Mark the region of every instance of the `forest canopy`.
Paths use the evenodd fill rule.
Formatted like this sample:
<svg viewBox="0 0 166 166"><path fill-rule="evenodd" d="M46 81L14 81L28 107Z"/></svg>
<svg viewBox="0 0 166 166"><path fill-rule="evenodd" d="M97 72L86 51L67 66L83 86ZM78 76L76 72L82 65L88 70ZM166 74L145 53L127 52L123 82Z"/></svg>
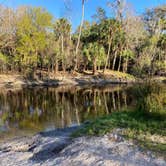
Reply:
<svg viewBox="0 0 166 166"><path fill-rule="evenodd" d="M52 72L55 76L58 72L73 72L71 71L83 72L90 69L94 75L99 70L104 72L106 69L119 71L132 74L137 76L152 75L166 75L166 5L158 6L147 10L141 15L134 14L133 10L128 8L122 1L116 0L110 8L116 14L108 16L103 8L98 7L92 18L92 22L84 20L84 14L86 11L85 4L89 1L82 1L82 19L80 25L74 33L72 30L72 25L66 17L55 19L47 10L40 7L29 7L21 6L14 10L14 9L0 5L0 73L13 72L19 73L33 77L37 72L45 71L48 75Z"/></svg>

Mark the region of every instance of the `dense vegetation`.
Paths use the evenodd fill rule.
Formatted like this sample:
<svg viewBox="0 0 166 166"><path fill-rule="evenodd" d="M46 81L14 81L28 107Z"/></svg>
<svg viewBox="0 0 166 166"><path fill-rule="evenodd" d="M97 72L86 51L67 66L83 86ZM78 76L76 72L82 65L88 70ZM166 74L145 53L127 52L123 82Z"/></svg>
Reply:
<svg viewBox="0 0 166 166"><path fill-rule="evenodd" d="M109 4L112 15L107 16L105 10L99 7L93 17L93 22L84 21L84 13L86 9L84 5L89 2L82 0L82 20L80 25L74 33L72 31L72 26L69 20L65 18L56 19L47 11L39 7L20 7L14 10L8 7L0 6L0 69L1 73L10 72L18 72L28 76L36 76L37 73L56 74L60 71L72 71L83 72L86 70L92 70L94 75L98 69L104 71L108 69L131 73L142 77L144 73L152 75L157 74L161 75L165 74L166 68L166 5L159 6L151 9L146 10L144 14L140 16L134 14L133 10L131 9L121 1L117 0L113 4Z"/></svg>

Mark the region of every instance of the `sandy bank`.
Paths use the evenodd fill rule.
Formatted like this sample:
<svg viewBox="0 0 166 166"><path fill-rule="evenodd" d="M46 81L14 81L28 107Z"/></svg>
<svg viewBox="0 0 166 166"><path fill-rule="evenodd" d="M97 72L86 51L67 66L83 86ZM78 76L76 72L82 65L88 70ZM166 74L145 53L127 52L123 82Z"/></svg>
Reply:
<svg viewBox="0 0 166 166"><path fill-rule="evenodd" d="M111 73L104 75L100 75L100 74L93 76L95 75L84 75L80 74L74 75L58 75L53 77L42 79L44 80L38 79L27 79L24 77L20 75L15 74L11 75L0 75L0 87L7 88L19 88L27 86L49 86L68 85L77 85L96 84L114 84L123 84L132 83L136 81L135 78L126 74L118 72L120 73L116 74L111 74Z"/></svg>

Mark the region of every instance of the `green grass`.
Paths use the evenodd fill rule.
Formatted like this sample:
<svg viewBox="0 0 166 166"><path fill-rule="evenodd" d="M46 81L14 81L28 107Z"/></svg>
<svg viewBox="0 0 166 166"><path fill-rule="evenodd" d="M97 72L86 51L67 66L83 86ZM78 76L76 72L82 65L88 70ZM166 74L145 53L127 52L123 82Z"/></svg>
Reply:
<svg viewBox="0 0 166 166"><path fill-rule="evenodd" d="M161 142L157 140L156 142L153 142L150 138L155 135L159 136L159 138L163 138L166 137L166 118L165 114L158 114L160 115L153 114L149 114L142 111L124 111L120 112L116 112L110 115L95 119L89 123L85 124L83 128L73 133L73 136L76 137L85 135L98 136L103 135L111 131L116 128L123 128L121 135L125 137L125 138L134 140L135 141L143 148L147 148L156 152L162 153L162 154L166 153L166 142Z"/></svg>
<svg viewBox="0 0 166 166"><path fill-rule="evenodd" d="M120 134L127 139L131 139L138 144L143 148L146 148L155 152L159 152L161 154L166 154L166 92L165 85L151 84L151 82L148 82L144 85L135 85L131 90L131 94L133 94L135 101L135 105L133 109L127 111L115 112L111 114L94 120L84 125L83 128L74 133L73 136L92 135L98 136L103 135L110 132L114 129L119 128L123 129Z"/></svg>

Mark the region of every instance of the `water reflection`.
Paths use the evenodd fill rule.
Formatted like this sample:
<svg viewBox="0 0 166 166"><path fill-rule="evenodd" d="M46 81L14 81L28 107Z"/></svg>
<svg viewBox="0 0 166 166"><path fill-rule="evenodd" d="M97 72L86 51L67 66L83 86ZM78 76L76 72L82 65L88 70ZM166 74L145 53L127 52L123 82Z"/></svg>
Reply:
<svg viewBox="0 0 166 166"><path fill-rule="evenodd" d="M132 97L128 91L128 88L125 86L113 86L97 87L68 87L46 88L35 88L25 89L18 91L0 91L0 134L1 139L6 132L8 136L9 135L17 135L16 132L22 132L25 134L30 133L34 133L43 130L66 127L75 124L79 124L89 119L92 119L96 117L126 108L132 105L133 103Z"/></svg>

